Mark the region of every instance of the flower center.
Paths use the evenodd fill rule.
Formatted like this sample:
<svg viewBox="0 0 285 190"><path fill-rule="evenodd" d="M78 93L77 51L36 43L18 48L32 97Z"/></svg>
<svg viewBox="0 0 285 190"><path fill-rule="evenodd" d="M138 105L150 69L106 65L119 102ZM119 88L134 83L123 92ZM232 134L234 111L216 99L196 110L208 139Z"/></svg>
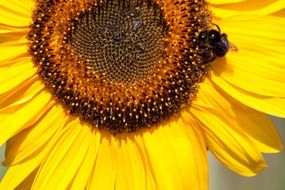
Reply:
<svg viewBox="0 0 285 190"><path fill-rule="evenodd" d="M106 129L114 133L129 132L134 132L140 129L155 126L179 113L183 107L188 106L195 97L198 83L202 80L205 74L203 54L214 51L215 47L209 49L207 45L208 39L201 35L201 31L208 31L211 24L211 16L207 8L207 3L203 0L199 1L193 0L186 1L174 0L102 0L68 1L63 0L51 1L45 0L37 2L37 7L34 13L34 21L31 27L28 37L31 42L30 51L34 62L44 83L59 103L63 105L66 111L97 128Z"/></svg>
<svg viewBox="0 0 285 190"><path fill-rule="evenodd" d="M152 2L147 3L142 1L106 1L98 6L91 7L91 11L83 12L79 15L79 19L74 24L74 30L69 34L68 41L76 52L87 60L88 69L95 72L99 75L103 75L108 79L115 82L120 82L131 83L144 78L151 72L158 60L163 58L166 45L166 37L168 29L163 19L163 14L157 5Z"/></svg>

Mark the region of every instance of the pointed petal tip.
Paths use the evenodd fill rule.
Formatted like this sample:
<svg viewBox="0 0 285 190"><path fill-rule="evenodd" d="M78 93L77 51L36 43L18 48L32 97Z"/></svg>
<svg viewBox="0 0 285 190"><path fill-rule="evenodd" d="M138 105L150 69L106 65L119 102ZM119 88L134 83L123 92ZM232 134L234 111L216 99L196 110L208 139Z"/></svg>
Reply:
<svg viewBox="0 0 285 190"><path fill-rule="evenodd" d="M284 147L282 143L278 143L278 145L277 143L275 147L271 147L271 151L267 153L279 153L284 151Z"/></svg>
<svg viewBox="0 0 285 190"><path fill-rule="evenodd" d="M248 172L240 173L240 174L245 176L247 177L251 177L255 176L260 173L266 168L267 168L267 165L265 161L264 160L260 160L260 162L257 162L255 166L252 167L250 172Z"/></svg>

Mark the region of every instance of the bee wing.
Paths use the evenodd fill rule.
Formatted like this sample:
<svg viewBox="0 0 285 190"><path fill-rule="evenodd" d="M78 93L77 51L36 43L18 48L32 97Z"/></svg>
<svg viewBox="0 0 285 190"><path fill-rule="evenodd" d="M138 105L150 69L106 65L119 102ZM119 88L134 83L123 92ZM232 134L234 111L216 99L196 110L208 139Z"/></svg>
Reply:
<svg viewBox="0 0 285 190"><path fill-rule="evenodd" d="M238 51L238 50L237 46L232 43L229 43L229 46L231 51L236 51L234 52Z"/></svg>

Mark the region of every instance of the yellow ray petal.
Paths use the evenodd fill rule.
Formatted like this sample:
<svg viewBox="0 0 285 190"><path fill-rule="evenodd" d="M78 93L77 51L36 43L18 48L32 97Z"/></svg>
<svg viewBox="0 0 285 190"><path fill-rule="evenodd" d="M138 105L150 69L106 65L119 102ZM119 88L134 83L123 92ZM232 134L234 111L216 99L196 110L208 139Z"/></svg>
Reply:
<svg viewBox="0 0 285 190"><path fill-rule="evenodd" d="M21 2L14 0L1 0L0 11L0 23L7 24L15 26L28 26L31 22L31 17L32 13L35 3L34 1L30 0L21 1Z"/></svg>
<svg viewBox="0 0 285 190"><path fill-rule="evenodd" d="M145 160L141 157L137 146L135 140L132 135L122 135L122 137L120 137L116 138L117 149L118 161L118 173L115 186L116 189L146 189L146 180L147 172L145 169Z"/></svg>
<svg viewBox="0 0 285 190"><path fill-rule="evenodd" d="M14 88L24 81L28 79L36 74L37 70L30 61L26 61L21 64L14 65L8 68L2 67L0 67L1 80L0 81L0 94L2 94Z"/></svg>
<svg viewBox="0 0 285 190"><path fill-rule="evenodd" d="M10 190L8 189L13 189L26 179L26 177L33 171L37 169L50 152L54 145L58 140L61 136L62 132L62 128L58 128L58 130L42 149L36 152L30 157L23 162L13 166L9 167L9 168L2 181L1 180L0 189L5 189ZM8 151L10 151L9 148L16 145L18 143L20 143L21 139L17 141L16 139L12 142L16 144L7 147ZM10 161L5 159L4 163L9 163ZM15 155L18 152L14 152ZM69 125L67 125L68 129ZM12 158L8 158L6 159L10 159ZM13 156L12 154L9 155Z"/></svg>
<svg viewBox="0 0 285 190"><path fill-rule="evenodd" d="M246 0L208 0L209 3L214 5L225 4L236 3L243 2Z"/></svg>
<svg viewBox="0 0 285 190"><path fill-rule="evenodd" d="M269 39L270 40L276 39L277 41L281 39L281 43L284 43L285 38L283 34L284 32L284 26L285 26L284 22L285 18L281 17L267 16L263 16L252 14L248 14L244 15L238 15L228 18L220 20L218 24L222 27L223 31L229 34L229 40L235 40L235 38L250 37L261 40L261 42L257 43L253 41L242 41L242 44L247 44L247 43L258 46L264 43L263 40ZM279 45L281 44L276 44Z"/></svg>
<svg viewBox="0 0 285 190"><path fill-rule="evenodd" d="M33 171L39 167L41 163L49 153L52 147L58 138L58 135L55 135L52 140L48 142L48 143L44 148L37 152L29 159L22 163L9 167L9 168L0 184L0 189L5 189L9 190L10 189L12 190L22 182L23 182L28 175Z"/></svg>
<svg viewBox="0 0 285 190"><path fill-rule="evenodd" d="M285 17L285 8L284 8L280 10L271 14L273 16Z"/></svg>
<svg viewBox="0 0 285 190"><path fill-rule="evenodd" d="M179 143L178 146L180 150L178 150L174 153L177 160L182 163L180 165L180 170L181 174L184 179L184 185L187 189L188 186L194 189L208 189L208 162L206 152L207 152L206 147L205 140L203 135L199 128L198 129L193 121L193 117L192 119L186 119L183 117L184 113L182 113L182 119L178 120L176 124L178 125L182 133L181 134L187 133L188 139L190 143L191 153L185 152L187 150L186 143ZM174 145L173 149L177 148L177 143L171 145ZM191 174L189 177L189 171L196 171L195 173L191 172ZM181 162L179 159L184 158L185 160ZM189 155L191 157L189 160Z"/></svg>
<svg viewBox="0 0 285 190"><path fill-rule="evenodd" d="M246 52L241 51L235 55L231 55L227 56L227 60L218 60L212 64L213 72L212 76L222 78L226 81L232 85L243 89L250 92L264 96L285 97L285 81L284 77L285 73L285 68L277 67L281 60L275 60L270 56L261 56ZM253 57L258 57L259 61L252 61Z"/></svg>
<svg viewBox="0 0 285 190"><path fill-rule="evenodd" d="M155 180L153 176L154 172L152 166L151 168L151 163L149 162L149 158L147 157L147 153L144 147L144 142L143 135L139 133L135 135L134 136L134 142L136 145L136 149L137 147L138 152L143 163L143 167L142 171L145 172L145 180L146 184L145 185L145 189L153 189L153 190L158 188L158 186L154 180Z"/></svg>
<svg viewBox="0 0 285 190"><path fill-rule="evenodd" d="M107 134L103 133L100 140L100 146L98 152L97 157L93 171L93 175L88 186L91 189L96 189L113 190L115 187L115 182L118 170L118 160L117 156L116 147L114 143L115 139L109 134Z"/></svg>
<svg viewBox="0 0 285 190"><path fill-rule="evenodd" d="M279 117L285 117L285 109L284 111L285 103L285 98L278 98L274 97L262 96L248 92L242 89L236 87L228 83L221 78L220 77L216 77L213 74L210 80L217 85L220 89L224 91L229 95L243 104L248 106L254 109L267 114L272 115Z"/></svg>
<svg viewBox="0 0 285 190"><path fill-rule="evenodd" d="M100 135L98 131L96 133L95 129L90 140L89 146L85 157L81 165L76 173L74 178L68 189L72 189L76 190L81 189L85 189L86 185L87 183L88 185L88 180L92 175L93 169L96 159L98 151L100 144ZM85 126L83 127L88 127L86 126Z"/></svg>
<svg viewBox="0 0 285 190"><path fill-rule="evenodd" d="M216 1L221 3L216 3L213 1L215 0L211 1L210 2L213 7L213 14L218 17L223 18L232 17L230 16L245 14L253 14L266 15L271 14L277 12L283 8L285 7L285 2L282 0L274 0L276 1L268 0L262 0L264 1L256 0L246 0L234 2L229 2L229 4L226 0L224 4L223 1L224 0L218 1Z"/></svg>
<svg viewBox="0 0 285 190"><path fill-rule="evenodd" d="M88 149L92 136L92 132L90 127L83 127L79 120L80 119L76 119L70 127L66 128L62 132L61 136L51 151L46 159L42 164L39 170L34 183L33 189L66 189L71 182L83 161Z"/></svg>
<svg viewBox="0 0 285 190"><path fill-rule="evenodd" d="M151 172L157 189L188 189L186 188L201 190L201 189L205 190L208 186L207 175L207 163L205 146L203 145L203 141L199 141L204 138L194 131L193 126L188 126L181 120L171 122L170 126L161 126L151 132L146 132L143 134L145 154L147 159L150 163ZM193 130L187 134L185 127L188 127Z"/></svg>
<svg viewBox="0 0 285 190"><path fill-rule="evenodd" d="M40 119L40 121L36 123L31 127L22 131L8 141L6 147L6 158L4 164L9 166L17 164L24 161L30 157L35 153L44 148L57 131L61 130L64 125L66 121L64 113L62 107L58 106L53 106L44 117Z"/></svg>
<svg viewBox="0 0 285 190"><path fill-rule="evenodd" d="M170 152L170 148L168 142L172 140L167 138L167 136L163 134L164 130L160 129L164 127L170 127L168 126L160 126L158 129L152 132L145 132L143 135L144 144L144 148L146 159L150 162L149 164L156 187L155 189L172 189L176 186L180 190L182 185L181 180L177 180L180 176L176 162L173 158L173 152ZM176 180L177 182L179 184L176 184ZM163 160L160 159L163 158Z"/></svg>
<svg viewBox="0 0 285 190"><path fill-rule="evenodd" d="M285 67L281 60L285 60L285 51L283 47L285 46L285 39L284 35L285 29L285 19L266 16L260 17L241 16L225 19L220 23L221 27L225 28L230 38L240 51L236 52L232 52L227 55L226 59L220 59L213 63L212 67L214 71L214 77L221 77L225 80L233 85L243 89L249 92L265 96L281 97L285 97L285 81L284 77L285 73Z"/></svg>
<svg viewBox="0 0 285 190"><path fill-rule="evenodd" d="M273 125L271 120L264 114L254 110L240 103L215 86L207 79L201 84L197 98L197 100L193 102L193 105L197 107L201 104L205 104L216 109L217 110L228 118L230 119L231 125L228 127L237 128L243 132L247 136L248 136L257 147L260 151L270 153L275 152L279 152L282 148L282 143L279 135L277 130Z"/></svg>
<svg viewBox="0 0 285 190"><path fill-rule="evenodd" d="M242 175L249 176L255 175L267 166L266 165L263 159L261 154L254 144L250 140L243 132L236 128L229 127L231 123L224 115L210 107L200 105L199 107L192 106L191 111L191 116L198 119L206 139L207 146L216 157L226 166L230 169Z"/></svg>
<svg viewBox="0 0 285 190"><path fill-rule="evenodd" d="M25 0L24 2L20 2L17 0L1 0L2 4L2 7L8 8L13 7L16 11L17 12L18 12L22 14L26 14L26 16L30 16L31 12L30 12L33 7L35 4L35 0Z"/></svg>
<svg viewBox="0 0 285 190"><path fill-rule="evenodd" d="M44 87L44 86L37 76L33 76L19 85L13 89L1 95L0 96L0 112L4 110L5 109L9 109L9 108L23 104L29 101L36 95L45 88Z"/></svg>
<svg viewBox="0 0 285 190"><path fill-rule="evenodd" d="M29 51L25 51L14 55L11 57L5 58L7 59L0 60L0 67L5 67L13 65L16 65L20 63L18 62L23 62L24 60L28 61L29 59L31 62L31 57L28 52Z"/></svg>
<svg viewBox="0 0 285 190"><path fill-rule="evenodd" d="M0 6L0 23L7 24L14 26L29 26L31 23L31 18L22 14L12 10L13 9L4 8L1 4Z"/></svg>
<svg viewBox="0 0 285 190"><path fill-rule="evenodd" d="M2 52L2 49L5 53L5 48L14 47L23 45L24 47L25 45L28 51L29 42L27 38L26 37L26 31L22 32L15 32L1 33L0 36L1 40L0 47Z"/></svg>
<svg viewBox="0 0 285 190"><path fill-rule="evenodd" d="M10 113L9 110L5 110L4 112L0 112L0 129L1 133L0 140L0 145L2 145L8 139L17 133L26 128L29 127L37 121L54 103L54 102L50 100L50 94L44 91L43 91L29 102L16 110L11 110L15 113Z"/></svg>
<svg viewBox="0 0 285 190"><path fill-rule="evenodd" d="M32 187L33 182L35 177L37 173L37 170L39 169L35 169L29 176L27 176L25 180L21 182L22 183L18 185L15 189L16 190L30 190Z"/></svg>
<svg viewBox="0 0 285 190"><path fill-rule="evenodd" d="M5 44L0 44L0 51L1 49L0 56L0 62L3 63L1 62L6 62L13 58L21 55L27 53L27 49L28 50L26 45L24 44L25 45L14 44L13 46Z"/></svg>
<svg viewBox="0 0 285 190"><path fill-rule="evenodd" d="M27 41L26 37L28 30L29 32L29 27L27 26L13 26L1 23L0 24L0 43L4 43L16 41L22 40L26 40L27 43Z"/></svg>
<svg viewBox="0 0 285 190"><path fill-rule="evenodd" d="M0 184L0 189L7 190L24 189L28 189L33 184L26 183L29 181L25 181L25 179L29 180L33 180L34 178L35 172L36 174L37 169L35 169L34 163L38 163L36 165L38 166L40 161L42 161L38 158L43 159L42 155L41 157L34 158L32 162L30 161L22 165L20 165L14 166L9 168L5 175ZM22 185L26 184L25 185L25 186Z"/></svg>
<svg viewBox="0 0 285 190"><path fill-rule="evenodd" d="M29 26L14 26L7 24L0 23L0 34L8 32L17 32L25 30L27 31L29 30Z"/></svg>

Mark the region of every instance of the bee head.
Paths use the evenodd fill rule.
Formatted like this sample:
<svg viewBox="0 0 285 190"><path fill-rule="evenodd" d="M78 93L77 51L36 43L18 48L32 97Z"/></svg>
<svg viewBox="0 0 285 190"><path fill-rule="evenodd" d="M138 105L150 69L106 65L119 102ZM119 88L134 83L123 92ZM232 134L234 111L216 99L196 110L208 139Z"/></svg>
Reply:
<svg viewBox="0 0 285 190"><path fill-rule="evenodd" d="M201 51L202 57L204 58L205 62L206 63L212 61L217 57L222 57L226 55L230 48L230 43L227 38L227 36L225 33L221 33L220 30L220 29L217 25L217 29L203 30L205 31L200 32L199 36L198 37L198 45ZM205 57L206 55L206 59Z"/></svg>

